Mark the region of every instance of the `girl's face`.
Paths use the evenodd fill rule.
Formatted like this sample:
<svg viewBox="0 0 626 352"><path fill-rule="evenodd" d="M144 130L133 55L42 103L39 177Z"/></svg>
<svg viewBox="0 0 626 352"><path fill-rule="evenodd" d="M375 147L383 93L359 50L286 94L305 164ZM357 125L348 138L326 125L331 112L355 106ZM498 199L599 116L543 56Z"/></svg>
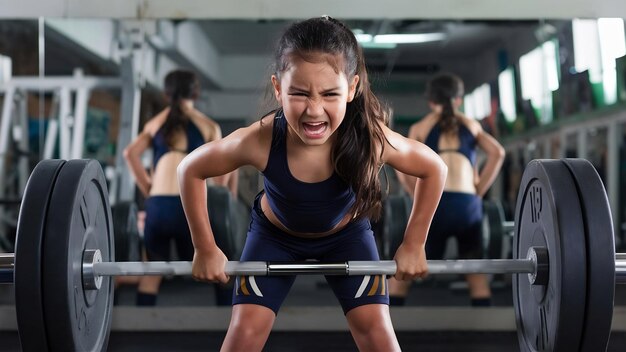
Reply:
<svg viewBox="0 0 626 352"><path fill-rule="evenodd" d="M296 56L292 57L289 68L281 74L280 80L274 74L271 78L276 98L283 108L290 130L297 135L302 142L307 145L321 145L327 142L342 122L346 111L347 103L353 100L359 78L357 75L349 79L342 70L335 71L335 67L329 63L328 58L321 55L310 62ZM331 57L337 63L337 57Z"/></svg>

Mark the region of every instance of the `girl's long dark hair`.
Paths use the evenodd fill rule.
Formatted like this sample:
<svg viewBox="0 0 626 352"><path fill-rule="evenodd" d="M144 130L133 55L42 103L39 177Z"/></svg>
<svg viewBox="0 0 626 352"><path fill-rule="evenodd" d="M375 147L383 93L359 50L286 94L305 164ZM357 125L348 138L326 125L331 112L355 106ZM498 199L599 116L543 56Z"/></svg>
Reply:
<svg viewBox="0 0 626 352"><path fill-rule="evenodd" d="M429 81L426 89L426 93L428 101L442 106L442 110L440 118L439 125L443 133L454 133L458 131L459 121L455 113L453 105L453 101L455 98L462 97L464 93L464 88L463 81L456 75L448 73L444 73L436 76Z"/></svg>
<svg viewBox="0 0 626 352"><path fill-rule="evenodd" d="M196 76L193 72L185 70L174 70L167 74L164 81L164 91L169 101L170 111L162 127L165 139L169 146L173 146L173 137L176 131L185 131L188 123L188 118L181 109L180 104L183 99L196 99L199 89L199 83Z"/></svg>
<svg viewBox="0 0 626 352"><path fill-rule="evenodd" d="M314 18L291 25L285 32L279 42L275 55L275 75L280 78L280 74L288 69L293 57L299 57L305 60L318 53L341 56L343 66L335 69L342 70L350 81L357 74L359 78L354 99L347 104L346 115L337 131L338 135L331 156L336 173L351 186L356 196L356 201L351 211L357 218L368 217L375 219L381 215L381 185L378 176L382 164L381 159L386 140L380 123L388 124L389 112L380 102L371 90L363 55L354 35L343 23L327 16Z"/></svg>

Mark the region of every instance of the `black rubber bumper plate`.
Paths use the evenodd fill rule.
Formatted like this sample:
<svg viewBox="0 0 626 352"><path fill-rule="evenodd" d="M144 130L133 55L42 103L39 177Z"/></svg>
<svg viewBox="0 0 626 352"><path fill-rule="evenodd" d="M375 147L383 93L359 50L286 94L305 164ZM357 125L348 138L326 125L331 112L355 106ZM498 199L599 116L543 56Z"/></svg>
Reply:
<svg viewBox="0 0 626 352"><path fill-rule="evenodd" d="M83 253L87 249L100 249L103 261L112 261L114 255L112 222L104 175L99 164L93 160L71 160L66 162L56 180L46 220L43 257L44 269L43 285L45 320L48 343L53 350L64 351L97 351L106 350L110 326L113 301L113 281L109 277L103 278L100 290L87 290L83 287L82 272Z"/></svg>

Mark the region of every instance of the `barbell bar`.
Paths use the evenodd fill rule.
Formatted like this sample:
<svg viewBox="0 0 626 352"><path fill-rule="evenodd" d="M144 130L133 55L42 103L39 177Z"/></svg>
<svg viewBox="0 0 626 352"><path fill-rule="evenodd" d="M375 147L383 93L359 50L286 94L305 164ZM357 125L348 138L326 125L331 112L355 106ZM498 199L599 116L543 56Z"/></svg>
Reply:
<svg viewBox="0 0 626 352"><path fill-rule="evenodd" d="M626 284L626 253L616 253L616 262L615 266L616 278L616 283L621 284Z"/></svg>
<svg viewBox="0 0 626 352"><path fill-rule="evenodd" d="M358 275L394 275L397 269L396 261L352 261L328 263L311 261L298 263L251 261L246 262L234 261L225 262L225 274L233 276L268 276L291 275L343 275L347 276ZM96 283L102 276L138 276L161 275L188 276L192 275L192 262L186 261L122 262L102 262L100 250L86 250L83 256L82 273L85 287L100 288ZM444 274L528 274L535 276L548 273L548 258L538 259L536 253L538 248L533 248L526 259L428 260L428 273L433 275ZM0 283L13 283L14 257L13 253L0 254ZM616 284L626 284L626 253L615 253L615 276Z"/></svg>
<svg viewBox="0 0 626 352"><path fill-rule="evenodd" d="M395 261L352 261L329 263L308 261L291 263L251 261L247 262L229 261L224 264L226 275L246 276L308 275L312 274L331 275L394 275L397 269ZM192 275L192 263L187 261L171 262L101 262L101 255L98 250L87 250L83 258L83 286L90 289L100 289L102 276L169 275ZM543 278L547 276L547 256L538 256L544 260L540 261L533 248L528 260L452 260L428 261L429 273L434 274L491 273L527 273L533 282L537 277Z"/></svg>
<svg viewBox="0 0 626 352"><path fill-rule="evenodd" d="M14 261L14 253L0 253L0 283L13 283Z"/></svg>
<svg viewBox="0 0 626 352"><path fill-rule="evenodd" d="M316 274L325 275L394 275L396 271L396 261L352 261L327 263L323 262L282 263L278 262L248 262L228 261L225 266L225 274L236 276L251 276L304 275ZM514 260L450 260L428 261L429 274L435 274L506 273L535 273L536 263L531 260ZM124 262L94 263L89 271L95 276L113 276L122 275L126 276L141 275L191 275L191 262L180 261L182 262ZM84 268L90 267L87 264Z"/></svg>
<svg viewBox="0 0 626 352"><path fill-rule="evenodd" d="M371 275L395 275L397 268L395 261L351 261L330 263L320 262L309 262L293 263L250 261L246 262L228 261L225 265L225 274L235 276L268 276L291 275L342 275L346 276ZM428 274L528 274L531 285L543 285L548 281L549 263L546 249L533 247L529 251L527 259L441 260L428 260ZM131 276L164 275L187 276L192 275L192 262L187 261L169 262L101 262L99 251L95 250L88 250L84 256L83 267L83 285L92 289L99 289L102 276ZM626 253L616 254L615 265L615 283L620 284L626 284Z"/></svg>
<svg viewBox="0 0 626 352"><path fill-rule="evenodd" d="M333 263L283 263L255 261L250 262L228 261L225 265L225 274L237 276L248 275L264 276L281 275L305 275L310 274L333 275L394 275L396 271L396 261L352 261ZM532 274L537 272L537 263L530 259L488 259L484 260L428 260L429 274L517 274L525 273ZM90 263L88 260L83 262L83 276L137 276L160 275L189 276L191 272L192 263L188 261L178 261L168 262L164 261L144 262L103 262L99 261ZM14 253L0 253L0 283L6 284L13 283L14 265ZM617 253L615 261L616 271L616 283L621 284L626 283L626 253ZM89 258L89 252L94 252L99 250L87 250L85 257Z"/></svg>
<svg viewBox="0 0 626 352"><path fill-rule="evenodd" d="M397 269L396 261L352 261L328 263L311 261L291 263L252 261L245 262L235 261L228 261L225 265L225 274L235 276L267 276L290 275L310 275L314 274L327 275L394 275ZM101 262L102 257L99 250L86 250L83 256L82 273L86 286L92 287L97 286L91 283L103 276L136 276L159 275L190 276L192 272L192 262L187 261L121 262ZM538 265L536 257L532 259L458 260L428 260L428 274L503 274L524 273L536 275L540 268L546 268L547 260ZM2 283L13 283L14 253L0 255L0 270L7 273L6 277L11 277L10 281L5 279Z"/></svg>

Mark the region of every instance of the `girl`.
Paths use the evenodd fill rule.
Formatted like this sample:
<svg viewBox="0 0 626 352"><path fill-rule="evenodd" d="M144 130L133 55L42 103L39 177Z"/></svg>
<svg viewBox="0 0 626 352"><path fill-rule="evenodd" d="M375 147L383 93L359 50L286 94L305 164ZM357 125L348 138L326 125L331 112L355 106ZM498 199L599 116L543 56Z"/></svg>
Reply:
<svg viewBox="0 0 626 352"><path fill-rule="evenodd" d="M447 239L452 235L457 238L459 257L463 259L481 259L483 254L482 227L482 198L495 179L502 165L505 154L502 146L491 136L483 130L479 122L465 116L458 110L461 104L464 90L462 80L453 74L440 74L429 81L426 92L431 110L428 115L409 129L408 138L423 142L439 154L448 167L449 172L442 198L434 218L426 249L430 259L443 259ZM491 293L487 276L483 274L467 274L466 279L469 287L472 306L491 306ZM390 279L389 290L392 305L403 305L410 284ZM413 194L416 187L416 178L398 173L399 179L409 194ZM487 160L479 175L477 174L476 155L477 146L485 152Z"/></svg>
<svg viewBox="0 0 626 352"><path fill-rule="evenodd" d="M145 204L146 214L144 232L144 241L147 259L159 261L170 260L170 240L175 239L178 253L181 260L191 260L194 252L179 194L178 184L176 180L176 169L181 160L191 151L207 142L213 141L221 138L221 131L218 124L194 108L194 102L200 89L196 75L192 72L184 70L176 70L167 74L164 82L165 94L170 105L146 123L143 130L124 150L124 156L139 189L146 198ZM155 305L162 276L146 276L139 279L137 305ZM141 161L142 153L151 146L154 154L151 172L146 171ZM219 181L223 183L227 181L223 176Z"/></svg>
<svg viewBox="0 0 626 352"><path fill-rule="evenodd" d="M442 192L447 170L445 165L437 155L421 143L405 138L387 128L388 114L371 91L362 53L352 32L339 21L326 16L292 24L280 38L275 57L275 70L271 78L274 96L281 108L248 127L237 130L222 140L205 145L187 156L178 167L181 195L194 243L193 275L197 280L226 282L229 278L224 274L225 256L215 243L206 213L206 196L203 185L205 178L225 174L243 165L253 165L265 176L265 189L257 196L252 213L252 219L241 261L298 261L313 259L322 261L379 260L369 218L378 216L381 206L381 189L377 175L384 162L404 172L420 178L424 186L418 194L404 240L396 253L397 271L395 277L401 281L426 276L427 268L424 247L429 225ZM385 278L380 276L327 276L327 280L341 304L357 347L362 350L393 351L400 349L390 319ZM237 277L235 286L231 322L221 349L228 351L259 351L263 348L277 313L295 278L291 276Z"/></svg>

